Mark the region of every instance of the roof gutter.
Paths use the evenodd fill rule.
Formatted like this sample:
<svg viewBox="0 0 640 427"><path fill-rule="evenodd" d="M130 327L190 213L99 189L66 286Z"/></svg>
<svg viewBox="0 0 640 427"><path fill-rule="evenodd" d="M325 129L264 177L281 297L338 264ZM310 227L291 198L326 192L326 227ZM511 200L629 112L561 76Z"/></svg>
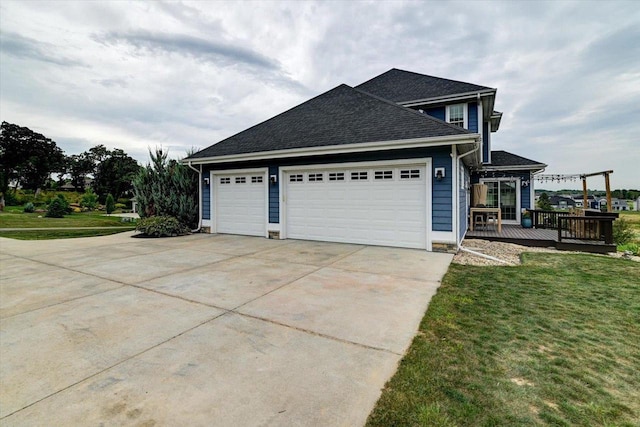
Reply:
<svg viewBox="0 0 640 427"><path fill-rule="evenodd" d="M199 169L193 168L191 160L187 164L188 167L195 171L198 175L198 182L199 186L198 195L198 203L199 211L198 226L195 230L191 230L192 234L200 231L202 227L202 211L203 213L202 204L202 164Z"/></svg>
<svg viewBox="0 0 640 427"><path fill-rule="evenodd" d="M547 166L546 164L533 164L529 165L497 166L483 165L481 170L492 171L515 170L532 170L536 169L540 170L544 170Z"/></svg>
<svg viewBox="0 0 640 427"><path fill-rule="evenodd" d="M444 101L457 101L467 99L474 99L478 96L486 96L495 95L497 89L487 89L485 90L475 91L458 94L455 96L451 96L447 95L443 96L414 100L403 101L397 103L403 106L408 107L421 105L428 104L433 104L440 103Z"/></svg>
<svg viewBox="0 0 640 427"><path fill-rule="evenodd" d="M463 134L429 138L419 138L400 140L371 142L354 144L349 144L315 147L310 147L282 150L265 151L253 153L247 153L187 159L182 160L183 163L194 164L208 164L271 159L280 159L294 157L304 157L335 154L341 154L356 153L377 150L390 150L429 147L448 145L454 145L471 144L476 143L480 135L476 133Z"/></svg>

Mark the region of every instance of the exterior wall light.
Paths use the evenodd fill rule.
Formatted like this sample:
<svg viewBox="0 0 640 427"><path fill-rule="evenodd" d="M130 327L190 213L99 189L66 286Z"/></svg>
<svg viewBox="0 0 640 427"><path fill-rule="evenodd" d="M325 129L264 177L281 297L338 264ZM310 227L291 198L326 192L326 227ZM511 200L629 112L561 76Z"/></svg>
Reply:
<svg viewBox="0 0 640 427"><path fill-rule="evenodd" d="M437 181L442 181L442 180L445 176L445 168L435 168L435 177Z"/></svg>

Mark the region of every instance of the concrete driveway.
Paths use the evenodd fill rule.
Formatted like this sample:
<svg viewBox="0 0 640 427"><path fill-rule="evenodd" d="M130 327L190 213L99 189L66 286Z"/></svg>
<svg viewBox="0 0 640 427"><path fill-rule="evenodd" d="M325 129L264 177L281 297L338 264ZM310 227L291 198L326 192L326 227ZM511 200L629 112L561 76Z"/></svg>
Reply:
<svg viewBox="0 0 640 427"><path fill-rule="evenodd" d="M362 426L411 341L426 308L453 256L412 250L290 240L282 241L240 236L200 234L170 239L133 239L129 233L102 237L51 241L18 241L0 238L0 425L159 425L222 426L279 425Z"/></svg>

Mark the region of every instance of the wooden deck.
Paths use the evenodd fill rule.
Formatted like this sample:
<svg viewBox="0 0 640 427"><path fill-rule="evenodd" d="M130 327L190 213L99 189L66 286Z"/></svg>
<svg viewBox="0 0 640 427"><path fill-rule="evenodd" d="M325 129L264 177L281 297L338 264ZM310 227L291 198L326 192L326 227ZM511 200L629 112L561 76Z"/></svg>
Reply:
<svg viewBox="0 0 640 427"><path fill-rule="evenodd" d="M558 232L554 229L526 229L519 225L508 225L502 224L502 233L498 233L496 226L489 226L485 229L474 229L474 231L467 231L465 239L479 239L511 243L532 247L554 247L561 250L579 251L597 253L602 253L615 252L616 248L615 245L607 245L601 242L593 241L568 240L563 238L562 242L558 242Z"/></svg>

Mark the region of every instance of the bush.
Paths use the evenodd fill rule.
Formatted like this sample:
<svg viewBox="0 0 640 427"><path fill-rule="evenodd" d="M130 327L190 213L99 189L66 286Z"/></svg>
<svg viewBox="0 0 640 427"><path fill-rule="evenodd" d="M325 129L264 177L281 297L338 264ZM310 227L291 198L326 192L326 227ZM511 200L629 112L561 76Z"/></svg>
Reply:
<svg viewBox="0 0 640 427"><path fill-rule="evenodd" d="M623 218L617 218L613 223L613 237L615 245L624 245L631 242L635 238L635 233L633 229L631 224Z"/></svg>
<svg viewBox="0 0 640 427"><path fill-rule="evenodd" d="M151 217L143 218L137 221L136 230L140 231L145 235L153 237L169 237L189 234L190 230L188 227L180 223L175 217L167 216L155 216Z"/></svg>
<svg viewBox="0 0 640 427"><path fill-rule="evenodd" d="M45 215L46 217L55 218L62 218L67 212L65 204L64 198L56 198L50 203Z"/></svg>
<svg viewBox="0 0 640 427"><path fill-rule="evenodd" d="M158 148L155 153L150 152L151 162L135 176L133 182L134 190L138 203L137 210L141 217L164 216L171 216L191 228L196 228L198 221L198 174L176 160L168 160L167 154Z"/></svg>
<svg viewBox="0 0 640 427"><path fill-rule="evenodd" d="M112 194L109 193L106 198L105 205L106 210L107 214L111 214L115 209L115 201L112 195Z"/></svg>
<svg viewBox="0 0 640 427"><path fill-rule="evenodd" d="M33 203L29 202L24 205L23 213L31 213L35 212L35 207Z"/></svg>
<svg viewBox="0 0 640 427"><path fill-rule="evenodd" d="M19 201L18 197L16 196L15 192L11 191L6 191L8 192L4 194L5 204L7 206L17 206L21 204Z"/></svg>
<svg viewBox="0 0 640 427"><path fill-rule="evenodd" d="M628 243L623 245L619 245L617 248L618 251L623 252L629 251L630 252L634 255L640 255L640 245L633 243Z"/></svg>
<svg viewBox="0 0 640 427"><path fill-rule="evenodd" d="M71 214L73 210L69 202L68 202L63 194L58 194L57 197L60 201L66 214Z"/></svg>
<svg viewBox="0 0 640 427"><path fill-rule="evenodd" d="M118 208L117 205L120 204L124 205L123 208L123 209L128 208L130 208L131 204L131 202L129 198L118 198L116 201L116 208Z"/></svg>
<svg viewBox="0 0 640 427"><path fill-rule="evenodd" d="M81 198L80 205L82 207L90 210L94 210L97 207L98 203L98 196L94 193L92 189L88 188L85 192Z"/></svg>

